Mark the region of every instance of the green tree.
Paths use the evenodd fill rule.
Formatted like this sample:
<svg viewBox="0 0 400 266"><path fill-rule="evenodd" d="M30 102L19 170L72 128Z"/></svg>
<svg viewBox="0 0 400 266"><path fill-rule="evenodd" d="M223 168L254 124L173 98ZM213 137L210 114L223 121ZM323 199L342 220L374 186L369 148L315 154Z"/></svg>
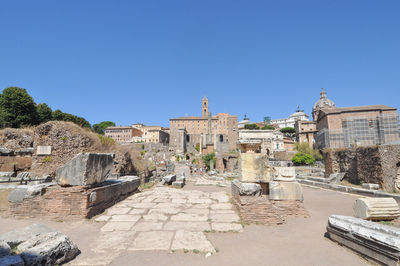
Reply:
<svg viewBox="0 0 400 266"><path fill-rule="evenodd" d="M295 128L291 127L286 127L281 129L280 128L280 132L284 133L293 134L297 131L295 131Z"/></svg>
<svg viewBox="0 0 400 266"><path fill-rule="evenodd" d="M263 130L275 130L275 127L271 125L266 125L261 128Z"/></svg>
<svg viewBox="0 0 400 266"><path fill-rule="evenodd" d="M39 122L42 123L44 123L52 120L53 119L52 114L53 113L51 108L45 103L42 103L37 105L37 110L39 118Z"/></svg>
<svg viewBox="0 0 400 266"><path fill-rule="evenodd" d="M260 128L257 124L253 123L254 124L247 124L245 125L245 129L254 130L260 129Z"/></svg>
<svg viewBox="0 0 400 266"><path fill-rule="evenodd" d="M93 125L93 129L96 133L104 135L102 134L104 134L104 130L108 127L113 126L115 126L115 123L111 121L104 121Z"/></svg>
<svg viewBox="0 0 400 266"><path fill-rule="evenodd" d="M0 100L0 115L2 116L0 121L4 124L0 126L9 126L14 128L18 128L22 126L36 125L39 121L38 115L35 102L25 89L17 87L9 87L4 89L1 95Z"/></svg>
<svg viewBox="0 0 400 266"><path fill-rule="evenodd" d="M64 113L60 110L59 109L55 110L52 114L52 120L63 121L64 119Z"/></svg>
<svg viewBox="0 0 400 266"><path fill-rule="evenodd" d="M324 158L323 157L319 151L319 150L313 148L309 146L308 142L304 142L302 143L296 142L295 145L296 150L300 153L308 154L312 156L315 160L320 161Z"/></svg>
<svg viewBox="0 0 400 266"><path fill-rule="evenodd" d="M208 169L210 169L210 161L213 160L214 162L214 167L216 164L216 159L214 151L213 153L210 153L202 157L202 158Z"/></svg>
<svg viewBox="0 0 400 266"><path fill-rule="evenodd" d="M309 165L314 164L315 160L311 155L304 153L300 153L300 152L296 154L295 155L292 159L292 162L296 165Z"/></svg>
<svg viewBox="0 0 400 266"><path fill-rule="evenodd" d="M91 126L89 122L85 119L81 117L76 116L71 114L62 112L61 110L57 109L52 114L52 119L54 120L61 121L65 121L72 122L84 128L91 128Z"/></svg>

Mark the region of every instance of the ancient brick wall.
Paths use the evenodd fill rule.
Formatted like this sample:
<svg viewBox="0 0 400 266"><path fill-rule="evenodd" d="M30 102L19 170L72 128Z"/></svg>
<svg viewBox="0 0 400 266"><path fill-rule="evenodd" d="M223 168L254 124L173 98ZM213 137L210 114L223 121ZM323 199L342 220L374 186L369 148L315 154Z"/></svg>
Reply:
<svg viewBox="0 0 400 266"><path fill-rule="evenodd" d="M354 184L367 183L378 183L385 191L394 192L394 183L398 169L397 165L400 161L400 145L385 145L383 146L377 146L361 147L346 149L330 149L323 152L325 167L325 177L329 177L330 174L337 172L346 172L345 179Z"/></svg>
<svg viewBox="0 0 400 266"><path fill-rule="evenodd" d="M17 217L40 217L44 216L48 217L57 218L73 217L80 218L90 218L99 213L100 213L117 202L132 194L137 187L133 182L122 182L98 187L90 188L82 186L63 187L57 186L49 187L45 194L31 198L24 199L22 202L18 202L10 203L10 207L9 210L11 215Z"/></svg>

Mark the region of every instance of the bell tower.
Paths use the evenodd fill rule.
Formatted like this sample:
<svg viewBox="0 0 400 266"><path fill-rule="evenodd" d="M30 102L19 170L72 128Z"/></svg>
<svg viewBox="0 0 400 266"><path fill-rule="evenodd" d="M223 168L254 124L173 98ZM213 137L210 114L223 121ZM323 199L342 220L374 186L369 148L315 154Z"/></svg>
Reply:
<svg viewBox="0 0 400 266"><path fill-rule="evenodd" d="M203 97L202 102L202 118L208 118L209 114L208 115L209 111L208 100L206 97Z"/></svg>

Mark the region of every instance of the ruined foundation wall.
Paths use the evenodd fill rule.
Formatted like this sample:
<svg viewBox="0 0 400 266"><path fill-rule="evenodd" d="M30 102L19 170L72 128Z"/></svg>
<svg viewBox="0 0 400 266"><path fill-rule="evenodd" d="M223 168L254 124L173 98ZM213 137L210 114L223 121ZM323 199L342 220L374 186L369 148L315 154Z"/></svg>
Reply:
<svg viewBox="0 0 400 266"><path fill-rule="evenodd" d="M75 218L90 218L100 213L117 202L124 199L131 194L137 189L138 185L131 182L122 182L98 187L90 188L83 186L61 187L59 186L49 187L44 195L24 199L22 202L10 202L10 215L16 217L41 217L43 216L55 218Z"/></svg>
<svg viewBox="0 0 400 266"><path fill-rule="evenodd" d="M394 192L394 183L398 169L397 165L400 161L400 145L386 145L382 146L377 146L361 147L346 149L330 149L323 152L325 167L325 178L329 177L331 173L346 172L345 179L354 184L367 183L378 183L385 191Z"/></svg>

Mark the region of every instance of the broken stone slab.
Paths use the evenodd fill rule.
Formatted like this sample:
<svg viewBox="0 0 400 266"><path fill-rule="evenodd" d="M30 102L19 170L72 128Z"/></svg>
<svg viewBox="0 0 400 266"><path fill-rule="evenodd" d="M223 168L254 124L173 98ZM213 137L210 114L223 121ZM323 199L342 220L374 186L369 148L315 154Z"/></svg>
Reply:
<svg viewBox="0 0 400 266"><path fill-rule="evenodd" d="M163 186L166 182L163 178L157 185L159 187Z"/></svg>
<svg viewBox="0 0 400 266"><path fill-rule="evenodd" d="M172 181L172 186L178 188L182 188L184 186L184 182L180 181L174 181L173 183Z"/></svg>
<svg viewBox="0 0 400 266"><path fill-rule="evenodd" d="M0 172L0 177L3 177L10 178L15 176L15 172Z"/></svg>
<svg viewBox="0 0 400 266"><path fill-rule="evenodd" d="M21 202L26 198L33 198L39 195L44 195L46 192L47 187L54 185L54 183L44 183L46 184L26 185L21 185L19 186L10 193L7 198L9 202Z"/></svg>
<svg viewBox="0 0 400 266"><path fill-rule="evenodd" d="M235 179L231 184L232 195L235 196L239 195L240 196L259 196L262 194L262 190L261 185L253 183L241 183L239 180Z"/></svg>
<svg viewBox="0 0 400 266"><path fill-rule="evenodd" d="M328 237L334 241L351 249L367 257L372 260L384 265L398 265L400 256L400 229L395 227L389 226L374 222L362 220L362 219L353 217L337 215L332 215L328 218L327 233Z"/></svg>
<svg viewBox="0 0 400 266"><path fill-rule="evenodd" d="M23 259L26 266L31 265L54 265L63 263L72 260L79 252L77 245L73 242L65 235L61 233L57 232L50 232L41 234L18 245L17 251Z"/></svg>
<svg viewBox="0 0 400 266"><path fill-rule="evenodd" d="M47 155L51 155L52 147L50 146L37 146L37 150L36 154L42 156Z"/></svg>
<svg viewBox="0 0 400 266"><path fill-rule="evenodd" d="M20 173L16 176L16 178L19 182L20 181L28 180L29 178L30 173L28 172L22 172Z"/></svg>
<svg viewBox="0 0 400 266"><path fill-rule="evenodd" d="M330 183L340 183L344 178L346 174L345 172L341 172L339 173L332 173L329 177L327 181Z"/></svg>
<svg viewBox="0 0 400 266"><path fill-rule="evenodd" d="M0 266L23 266L25 265L23 260L20 256L16 255L17 256L7 255L9 256L0 257Z"/></svg>
<svg viewBox="0 0 400 266"><path fill-rule="evenodd" d="M170 174L172 175L167 175L162 178L165 182L166 183L169 185L173 184L171 183L175 181L176 181L176 175L174 174Z"/></svg>
<svg viewBox="0 0 400 266"><path fill-rule="evenodd" d="M373 190L379 190L380 188L379 184L367 183L363 183L362 186L363 188Z"/></svg>
<svg viewBox="0 0 400 266"><path fill-rule="evenodd" d="M391 198L360 198L355 201L353 206L355 217L368 220L393 220L400 217L399 207L395 199Z"/></svg>
<svg viewBox="0 0 400 266"><path fill-rule="evenodd" d="M5 233L0 235L0 241L5 241L12 249L20 244L41 234L45 233L54 232L54 230L42 224L33 224L31 225L26 227L22 229L19 229Z"/></svg>
<svg viewBox="0 0 400 266"><path fill-rule="evenodd" d="M64 186L81 186L92 185L96 184L101 183L107 179L111 175L113 168L113 158L112 154L98 153L81 153L77 155L66 164L56 170L56 180L59 185Z"/></svg>
<svg viewBox="0 0 400 266"><path fill-rule="evenodd" d="M0 147L0 156L14 156L15 154L14 150L3 147Z"/></svg>
<svg viewBox="0 0 400 266"><path fill-rule="evenodd" d="M272 200L292 200L303 201L303 194L301 186L298 182L273 181L269 182L269 199Z"/></svg>
<svg viewBox="0 0 400 266"><path fill-rule="evenodd" d="M34 150L34 148L28 147L30 148L26 148L16 151L16 153L15 151L16 155L21 156L31 156L33 154Z"/></svg>

